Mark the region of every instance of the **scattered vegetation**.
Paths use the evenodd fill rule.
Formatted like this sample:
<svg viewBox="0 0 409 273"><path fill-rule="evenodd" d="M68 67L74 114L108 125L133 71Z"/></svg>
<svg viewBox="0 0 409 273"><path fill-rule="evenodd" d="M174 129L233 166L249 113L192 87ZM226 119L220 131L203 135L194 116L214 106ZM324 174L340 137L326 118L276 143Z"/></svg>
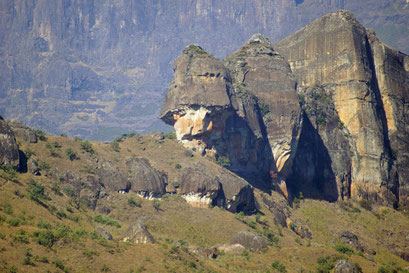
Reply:
<svg viewBox="0 0 409 273"><path fill-rule="evenodd" d="M10 165L1 165L0 168L2 170L0 173L0 177L1 177L7 180L16 181L18 178L18 174L16 170Z"/></svg>
<svg viewBox="0 0 409 273"><path fill-rule="evenodd" d="M119 228L122 226L116 221L111 219L107 216L98 215L94 217L94 221L100 223L107 225L112 226Z"/></svg>
<svg viewBox="0 0 409 273"><path fill-rule="evenodd" d="M139 207L139 209L142 205L141 206L141 201L138 199L133 198L135 197L129 197L127 201L128 201L128 204L132 207Z"/></svg>
<svg viewBox="0 0 409 273"><path fill-rule="evenodd" d="M216 164L220 165L221 166L227 168L231 166L231 162L230 161L227 157L222 156L218 156L216 160Z"/></svg>
<svg viewBox="0 0 409 273"><path fill-rule="evenodd" d="M170 139L176 139L176 133L174 131L170 131L164 134L164 136L165 138Z"/></svg>
<svg viewBox="0 0 409 273"><path fill-rule="evenodd" d="M42 205L43 205L43 201L47 201L51 199L46 195L45 194L45 188L43 185L39 184L33 179L32 178L27 188L28 195L30 199Z"/></svg>
<svg viewBox="0 0 409 273"><path fill-rule="evenodd" d="M287 272L285 265L276 260L276 262L275 260L272 264L272 267L278 271L279 272L283 273Z"/></svg>
<svg viewBox="0 0 409 273"><path fill-rule="evenodd" d="M78 155L72 148L68 148L66 151L66 154L71 161L78 159L79 159Z"/></svg>
<svg viewBox="0 0 409 273"><path fill-rule="evenodd" d="M87 140L88 141L82 141L80 145L82 150L88 153L93 154L95 153L95 151L93 147L92 143Z"/></svg>
<svg viewBox="0 0 409 273"><path fill-rule="evenodd" d="M33 130L33 131L39 140L44 141L48 140L47 139L46 134L43 130L39 129L37 129Z"/></svg>

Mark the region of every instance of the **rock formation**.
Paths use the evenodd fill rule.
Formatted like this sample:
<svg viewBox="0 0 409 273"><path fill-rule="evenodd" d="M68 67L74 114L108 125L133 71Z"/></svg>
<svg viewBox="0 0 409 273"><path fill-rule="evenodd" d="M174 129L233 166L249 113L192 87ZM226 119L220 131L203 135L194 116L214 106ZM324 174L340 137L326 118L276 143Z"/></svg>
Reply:
<svg viewBox="0 0 409 273"><path fill-rule="evenodd" d="M259 236L252 232L248 231L243 231L245 232L240 232L235 235L232 239L230 243L233 244L239 244L243 246L248 250L252 251L253 252L257 252L261 250L262 249L267 247L267 243L265 239L265 238Z"/></svg>
<svg viewBox="0 0 409 273"><path fill-rule="evenodd" d="M409 141L408 143L409 135L409 56L395 50L381 42L375 35L374 31L367 31L372 51L376 78L381 97L386 118L389 138L392 149L392 158L396 160L400 183L399 188L399 199L401 204L407 209L409 209Z"/></svg>
<svg viewBox="0 0 409 273"><path fill-rule="evenodd" d="M174 126L177 138L185 147L195 149L200 153L216 160L220 157L227 157L230 161L228 168L255 184L266 187L265 179L271 164L272 156L268 151L267 140L263 131L261 119L257 102L254 98L250 98L245 105L235 94L229 72L222 63L198 46L190 45L185 49L180 57L175 61L174 68L175 73L174 80L171 82L159 117L167 123Z"/></svg>
<svg viewBox="0 0 409 273"><path fill-rule="evenodd" d="M263 124L254 124L254 119L247 119L251 128L255 128L259 131L266 127L267 138L274 158L275 166L274 171L277 172L281 179L285 179L289 173L296 150L301 129L301 111L297 96L295 89L296 85L295 79L287 62L274 50L272 45L266 37L260 34L255 34L244 44L242 48L226 57L224 61L225 66L231 71L236 94L241 100L243 107L244 116L247 112L245 106L250 94L256 97L261 113L263 120Z"/></svg>
<svg viewBox="0 0 409 273"><path fill-rule="evenodd" d="M155 243L155 239L153 237L149 232L144 224L141 220L137 220L132 224L131 224L125 233L124 238L123 236L122 241L129 242L145 244L150 243L152 244Z"/></svg>
<svg viewBox="0 0 409 273"><path fill-rule="evenodd" d="M311 126L302 132L309 141L315 144L325 157L320 156L315 148L302 147L293 169L293 185L307 176L307 180L332 181L329 185L336 183L339 197L346 195L388 204L396 204L399 183L387 132L387 122L377 79L371 47L364 27L349 12L340 11L320 18L299 31L274 45L275 49L287 59L297 80L301 103L305 104L304 110ZM318 161L322 162L322 174L313 174L321 165ZM304 99L308 96L314 100ZM336 192L331 198L336 198ZM309 157L311 161L305 161Z"/></svg>
<svg viewBox="0 0 409 273"><path fill-rule="evenodd" d="M126 165L128 169L129 177L130 190L137 193L142 195L144 197L156 197L160 196L166 192L167 177L163 174L152 167L147 159L131 157L126 160Z"/></svg>
<svg viewBox="0 0 409 273"><path fill-rule="evenodd" d="M9 165L15 168L19 167L19 150L15 138L14 134L10 127L4 119L0 115L0 165Z"/></svg>
<svg viewBox="0 0 409 273"><path fill-rule="evenodd" d="M187 168L182 171L181 178L181 184L178 193L184 197L188 203L198 207L207 207L210 205L225 207L228 211L235 212L243 211L251 212L255 210L254 197L252 187L243 179L225 169L220 168L211 164L205 166L196 164L192 167Z"/></svg>
<svg viewBox="0 0 409 273"><path fill-rule="evenodd" d="M38 139L37 140L37 136L33 130L19 121L15 119L13 120L8 120L7 123L10 127L14 133L16 137L18 137L27 142L32 143L37 143Z"/></svg>

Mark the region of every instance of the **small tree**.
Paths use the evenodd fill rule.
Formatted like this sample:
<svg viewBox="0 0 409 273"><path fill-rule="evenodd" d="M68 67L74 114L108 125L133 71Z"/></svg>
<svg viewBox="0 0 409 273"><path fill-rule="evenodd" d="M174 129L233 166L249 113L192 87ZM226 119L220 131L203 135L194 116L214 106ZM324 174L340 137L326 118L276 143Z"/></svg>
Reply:
<svg viewBox="0 0 409 273"><path fill-rule="evenodd" d="M76 159L79 159L77 154L72 148L68 148L66 151L66 153L70 160L72 161Z"/></svg>
<svg viewBox="0 0 409 273"><path fill-rule="evenodd" d="M160 205L161 205L159 200L158 199L154 199L152 204L156 211L159 211L160 209Z"/></svg>
<svg viewBox="0 0 409 273"><path fill-rule="evenodd" d="M231 166L231 162L230 161L227 157L221 156L220 156L216 159L216 163L221 166L224 167L229 167Z"/></svg>

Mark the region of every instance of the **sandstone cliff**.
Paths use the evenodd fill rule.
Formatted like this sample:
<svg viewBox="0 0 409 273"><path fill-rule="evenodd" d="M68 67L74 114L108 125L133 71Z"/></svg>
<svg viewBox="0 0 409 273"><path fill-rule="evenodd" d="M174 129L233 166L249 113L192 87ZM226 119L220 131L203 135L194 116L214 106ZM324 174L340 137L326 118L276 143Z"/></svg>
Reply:
<svg viewBox="0 0 409 273"><path fill-rule="evenodd" d="M317 105L312 105L308 99L304 101L309 107L314 109L314 114L318 120L316 128L331 160L332 169L339 188L346 187L351 196L370 199L374 201L389 203L396 202L399 184L388 136L387 130L388 126L377 79L371 47L364 27L349 12L341 11L320 18L299 31L274 45L277 50L287 59L297 80L299 95L312 96L316 100L322 100L329 108L334 107L332 113L322 108L317 110ZM332 124L338 119L339 126L332 130L328 130ZM320 94L310 91L315 89L321 89ZM306 110L307 117L311 119L312 113ZM341 130L341 134L334 134L334 130ZM341 151L349 148L349 155ZM297 172L305 172L306 170L293 170ZM350 162L350 166L345 166L346 162Z"/></svg>

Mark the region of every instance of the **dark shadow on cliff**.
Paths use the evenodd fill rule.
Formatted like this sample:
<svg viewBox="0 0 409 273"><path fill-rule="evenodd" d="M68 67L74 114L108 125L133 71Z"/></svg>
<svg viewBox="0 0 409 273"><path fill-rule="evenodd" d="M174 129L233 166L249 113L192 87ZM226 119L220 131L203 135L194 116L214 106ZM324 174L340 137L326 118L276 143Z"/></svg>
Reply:
<svg viewBox="0 0 409 273"><path fill-rule="evenodd" d="M323 141L318 132L313 126L305 113L303 113L303 122L302 129L296 154L289 177L287 179L287 187L291 200L296 197L298 198L301 192L305 198L319 199L332 202L337 200L339 195L334 174L331 166L332 162L327 149L324 144Z"/></svg>
<svg viewBox="0 0 409 273"><path fill-rule="evenodd" d="M253 186L266 192L271 192L271 179L269 175L271 168L275 166L273 156L268 141L265 128L260 116L257 112L257 118L260 128L259 128L261 135L257 136L255 134L255 130L249 126L249 121L236 114L234 114L226 120L226 125L225 134L228 140L223 143L227 143L227 147L222 147L215 143L215 145L218 151L224 151L220 154L229 154L231 165L228 169L243 178ZM231 151L239 151L232 154Z"/></svg>

